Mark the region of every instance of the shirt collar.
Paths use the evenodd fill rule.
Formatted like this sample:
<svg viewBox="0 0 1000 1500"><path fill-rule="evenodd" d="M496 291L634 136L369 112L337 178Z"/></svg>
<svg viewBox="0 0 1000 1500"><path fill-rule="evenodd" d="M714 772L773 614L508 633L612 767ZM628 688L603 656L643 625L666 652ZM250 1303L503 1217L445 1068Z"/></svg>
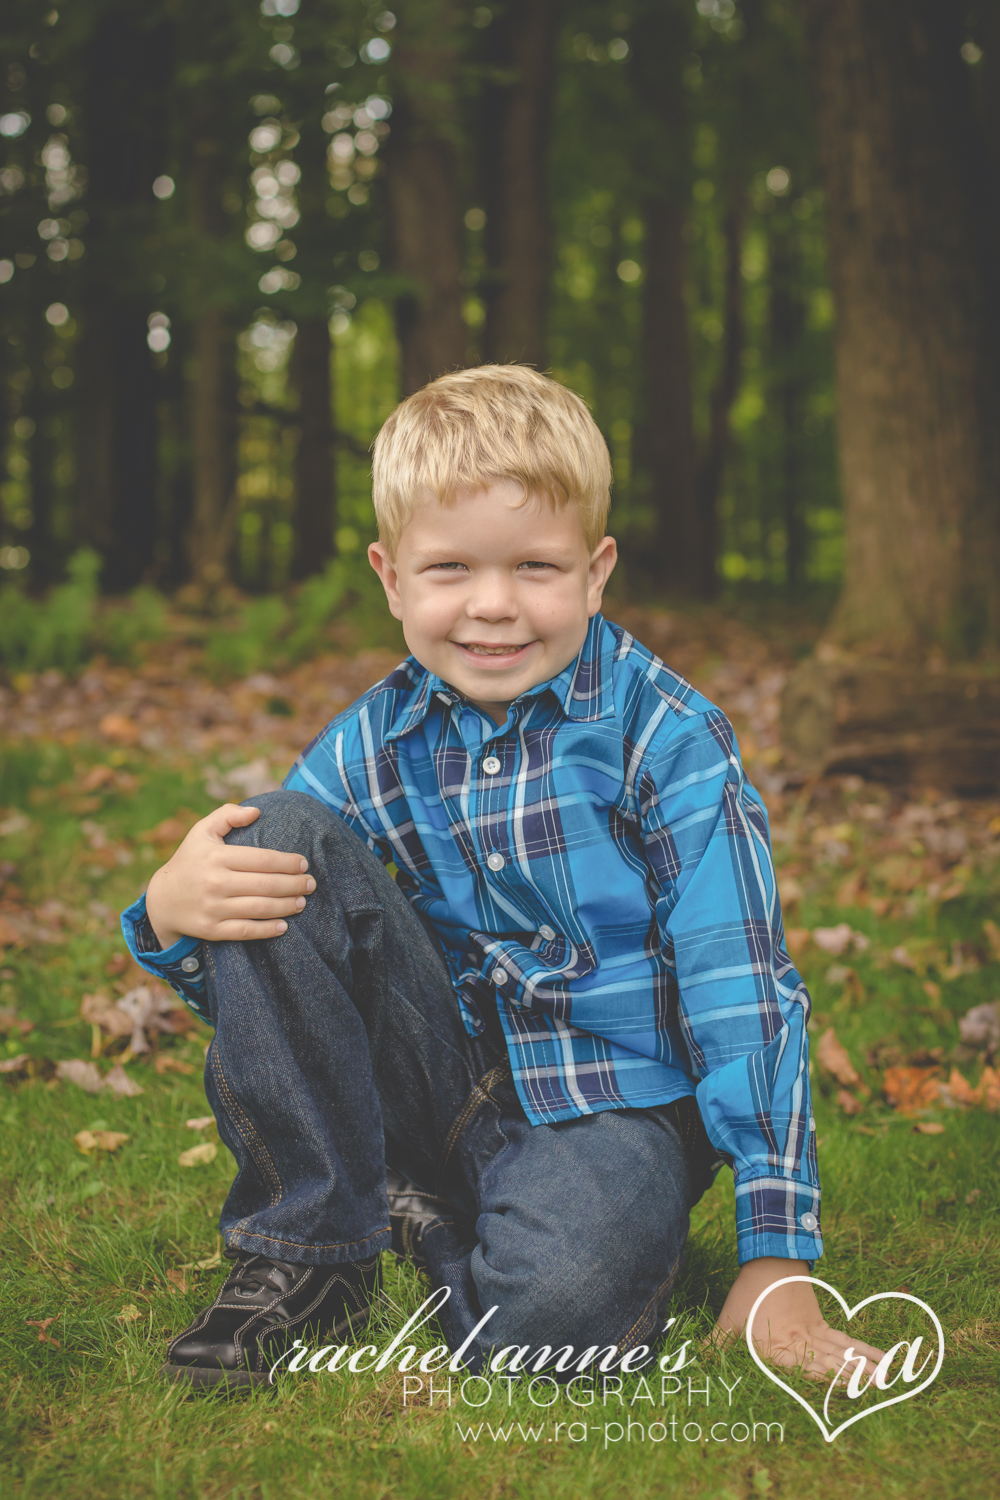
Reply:
<svg viewBox="0 0 1000 1500"><path fill-rule="evenodd" d="M548 691L552 693L566 717L581 722L591 722L614 717L613 666L617 641L612 631L599 612L590 619L586 638L576 658L555 677L530 689L517 701L522 702ZM424 668L411 656L404 666L413 683L412 688L401 696L396 713L384 737L387 742L396 740L419 726L426 717L435 696L448 703L462 702L460 695L439 677Z"/></svg>

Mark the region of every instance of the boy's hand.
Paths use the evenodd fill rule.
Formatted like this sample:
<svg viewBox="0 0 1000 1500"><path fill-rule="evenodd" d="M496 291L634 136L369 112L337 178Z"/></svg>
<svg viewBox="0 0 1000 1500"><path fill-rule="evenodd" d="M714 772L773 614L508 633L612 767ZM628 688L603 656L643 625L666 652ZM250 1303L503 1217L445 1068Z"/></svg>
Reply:
<svg viewBox="0 0 1000 1500"><path fill-rule="evenodd" d="M865 1358L865 1374L872 1375L884 1352L830 1327L822 1315L813 1285L802 1282L781 1287L767 1296L758 1309L753 1324L753 1341L760 1355L775 1364L800 1367L803 1373L818 1379L842 1369L848 1348ZM744 1332L747 1319L758 1297L771 1284L789 1276L810 1275L805 1262L766 1257L744 1263L721 1311L713 1336L717 1343ZM847 1376L857 1367L852 1363Z"/></svg>
<svg viewBox="0 0 1000 1500"><path fill-rule="evenodd" d="M154 931L164 950L184 936L213 941L247 941L275 937L286 931L287 923L281 919L303 910L306 896L317 888L303 856L258 848L226 845L224 838L233 828L247 826L259 817L259 808L225 804L194 825L170 860L154 873L147 890L146 911Z"/></svg>

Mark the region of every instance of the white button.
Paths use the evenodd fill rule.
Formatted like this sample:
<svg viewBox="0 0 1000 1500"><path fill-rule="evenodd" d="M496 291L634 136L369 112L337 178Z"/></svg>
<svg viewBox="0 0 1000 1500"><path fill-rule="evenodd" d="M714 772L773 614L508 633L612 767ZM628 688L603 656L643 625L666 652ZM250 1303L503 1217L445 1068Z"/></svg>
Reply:
<svg viewBox="0 0 1000 1500"><path fill-rule="evenodd" d="M800 1225L808 1232L812 1232L816 1230L818 1226L818 1220L816 1216L811 1213L807 1212L800 1216Z"/></svg>
<svg viewBox="0 0 1000 1500"><path fill-rule="evenodd" d="M506 972L503 968L497 967L493 972L491 977L494 985L501 988L506 982L508 977Z"/></svg>
<svg viewBox="0 0 1000 1500"><path fill-rule="evenodd" d="M539 936L544 940L548 942L554 940L556 935L554 930L549 925L542 925L539 929Z"/></svg>
<svg viewBox="0 0 1000 1500"><path fill-rule="evenodd" d="M495 756L492 755L485 758L483 762L483 770L490 775L494 775L501 770L501 761Z"/></svg>
<svg viewBox="0 0 1000 1500"><path fill-rule="evenodd" d="M488 855L487 864L492 871L498 871L504 868L506 862L503 856L497 852Z"/></svg>
<svg viewBox="0 0 1000 1500"><path fill-rule="evenodd" d="M809 1127L810 1131L815 1131L816 1125L815 1119L811 1116L809 1122Z"/></svg>
<svg viewBox="0 0 1000 1500"><path fill-rule="evenodd" d="M182 959L180 965L182 971L187 974L192 974L198 972L201 966L198 958L193 953Z"/></svg>

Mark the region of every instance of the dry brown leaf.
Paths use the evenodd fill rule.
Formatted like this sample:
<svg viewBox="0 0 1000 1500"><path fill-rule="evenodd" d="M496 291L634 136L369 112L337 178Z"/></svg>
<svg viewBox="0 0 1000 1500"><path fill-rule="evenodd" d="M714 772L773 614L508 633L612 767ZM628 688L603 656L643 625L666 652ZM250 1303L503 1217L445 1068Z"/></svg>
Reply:
<svg viewBox="0 0 1000 1500"><path fill-rule="evenodd" d="M100 720L98 727L101 734L115 742L125 745L135 744L139 736L139 729L133 721L122 714L109 713Z"/></svg>
<svg viewBox="0 0 1000 1500"><path fill-rule="evenodd" d="M81 1004L80 1012L82 1019L92 1025L97 1025L112 1038L130 1035L133 1029L133 1021L102 992L84 995Z"/></svg>
<svg viewBox="0 0 1000 1500"><path fill-rule="evenodd" d="M963 1106L973 1106L982 1102L982 1090L972 1088L958 1069L953 1067L946 1085L942 1085L942 1094L945 1090L952 1101Z"/></svg>
<svg viewBox="0 0 1000 1500"><path fill-rule="evenodd" d="M199 1131L216 1126L216 1120L213 1114L204 1116L190 1118L185 1121L186 1128Z"/></svg>
<svg viewBox="0 0 1000 1500"><path fill-rule="evenodd" d="M934 1135L943 1134L946 1128L943 1124L932 1122L919 1122L912 1127L913 1132L929 1135Z"/></svg>
<svg viewBox="0 0 1000 1500"><path fill-rule="evenodd" d="M168 1269L165 1274L167 1281L173 1290L179 1293L186 1293L189 1289L191 1283L189 1278L184 1270L174 1269Z"/></svg>
<svg viewBox="0 0 1000 1500"><path fill-rule="evenodd" d="M118 1063L113 1067L104 1080L104 1086L114 1093L124 1097L134 1097L144 1093L144 1089L132 1079L128 1077L122 1065Z"/></svg>
<svg viewBox="0 0 1000 1500"><path fill-rule="evenodd" d="M155 1058L154 1069L157 1074L162 1075L169 1072L173 1072L187 1076L193 1075L194 1069L192 1065L180 1059L174 1058L167 1054L160 1054Z"/></svg>
<svg viewBox="0 0 1000 1500"><path fill-rule="evenodd" d="M15 926L4 916L0 915L0 948L17 945L23 942L22 936Z"/></svg>
<svg viewBox="0 0 1000 1500"><path fill-rule="evenodd" d="M141 1318L142 1314L135 1304L126 1304L116 1318L116 1321L127 1323L133 1322Z"/></svg>
<svg viewBox="0 0 1000 1500"><path fill-rule="evenodd" d="M181 1153L178 1159L179 1164L183 1167L188 1168L209 1163L216 1158L218 1148L214 1142L204 1142Z"/></svg>
<svg viewBox="0 0 1000 1500"><path fill-rule="evenodd" d="M983 922L983 929L994 961L1000 962L1000 926L990 918Z"/></svg>
<svg viewBox="0 0 1000 1500"><path fill-rule="evenodd" d="M822 1034L816 1049L816 1059L819 1066L829 1073L843 1086L853 1088L861 1088L867 1092L859 1074L854 1067L846 1050L837 1037L833 1028L829 1028Z"/></svg>
<svg viewBox="0 0 1000 1500"><path fill-rule="evenodd" d="M909 1066L888 1067L883 1082L883 1091L889 1103L902 1114L913 1114L939 1103L941 1083L939 1068L921 1068Z"/></svg>
<svg viewBox="0 0 1000 1500"><path fill-rule="evenodd" d="M12 1074L20 1072L29 1058L29 1054L20 1054L14 1057L0 1061L0 1074Z"/></svg>
<svg viewBox="0 0 1000 1500"><path fill-rule="evenodd" d="M115 777L115 769L107 764L99 764L92 767L79 784L79 790L88 793L93 792L113 781Z"/></svg>
<svg viewBox="0 0 1000 1500"><path fill-rule="evenodd" d="M86 1154L96 1150L111 1152L117 1151L129 1138L128 1134L106 1130L101 1130L94 1132L85 1129L77 1133L73 1138L78 1150Z"/></svg>
<svg viewBox="0 0 1000 1500"><path fill-rule="evenodd" d="M185 836L188 830L187 825L175 816L164 820L154 828L140 835L140 839L149 841L155 844L166 844L179 843Z"/></svg>
<svg viewBox="0 0 1000 1500"><path fill-rule="evenodd" d="M837 1093L837 1101L844 1113L850 1116L860 1113L864 1107L863 1102L845 1088L840 1088Z"/></svg>
<svg viewBox="0 0 1000 1500"><path fill-rule="evenodd" d="M980 1079L979 1087L982 1091L982 1107L991 1112L1000 1112L1000 1072L988 1066L983 1069Z"/></svg>
<svg viewBox="0 0 1000 1500"><path fill-rule="evenodd" d="M103 1084L100 1072L94 1062L77 1059L58 1061L55 1071L56 1078L73 1083L92 1094L99 1092Z"/></svg>
<svg viewBox="0 0 1000 1500"><path fill-rule="evenodd" d="M795 959L807 948L811 940L811 934L809 929L793 927L785 930L785 946L789 956Z"/></svg>
<svg viewBox="0 0 1000 1500"><path fill-rule="evenodd" d="M56 1319L54 1316L43 1320L25 1319L26 1325L35 1327L39 1330L38 1335L38 1341L41 1343L47 1343L52 1345L57 1348L61 1346L59 1341L49 1335L46 1331Z"/></svg>

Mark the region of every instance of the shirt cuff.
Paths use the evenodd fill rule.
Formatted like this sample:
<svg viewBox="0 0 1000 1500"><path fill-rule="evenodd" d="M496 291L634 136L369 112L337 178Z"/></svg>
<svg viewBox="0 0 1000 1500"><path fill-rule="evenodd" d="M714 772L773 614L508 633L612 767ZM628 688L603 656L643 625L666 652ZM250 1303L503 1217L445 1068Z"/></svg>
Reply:
<svg viewBox="0 0 1000 1500"><path fill-rule="evenodd" d="M824 1253L819 1220L821 1198L818 1189L801 1180L766 1176L745 1179L736 1183L736 1228L739 1265L760 1257L775 1257L812 1263Z"/></svg>
<svg viewBox="0 0 1000 1500"><path fill-rule="evenodd" d="M126 944L134 960L155 978L165 980L200 1019L210 1023L205 977L203 948L200 940L184 936L167 949L161 949L146 912L146 899L144 894L121 914L121 927Z"/></svg>

